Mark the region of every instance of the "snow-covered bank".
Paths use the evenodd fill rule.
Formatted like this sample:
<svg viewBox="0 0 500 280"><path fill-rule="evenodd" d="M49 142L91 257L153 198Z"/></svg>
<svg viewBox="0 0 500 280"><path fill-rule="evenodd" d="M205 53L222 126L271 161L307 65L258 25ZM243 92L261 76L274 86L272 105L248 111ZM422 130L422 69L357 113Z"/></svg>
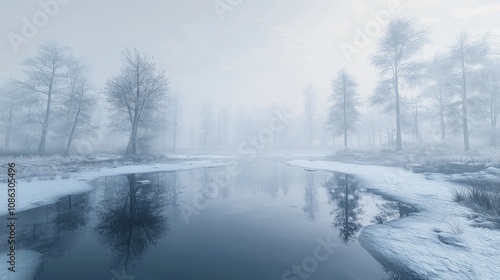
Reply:
<svg viewBox="0 0 500 280"><path fill-rule="evenodd" d="M410 273L418 279L500 279L500 267L498 263L500 256L500 232L482 228L471 227L472 221L467 219L467 216L473 214L472 210L461 206L453 201L450 189L458 186L452 182L428 180L421 174L416 174L401 168L350 164L326 161L293 160L290 164L307 168L334 171L357 175L366 180L366 186L380 193L417 207L421 212L409 217L390 222L386 224L374 225L364 228L359 238L360 244L382 264L402 273ZM463 233L457 232L456 228L463 228Z"/></svg>
<svg viewBox="0 0 500 280"><path fill-rule="evenodd" d="M191 159L195 158L200 159L229 159L234 158L237 156L229 155L219 155L199 154L180 154L178 155L167 155L167 158L172 159Z"/></svg>
<svg viewBox="0 0 500 280"><path fill-rule="evenodd" d="M60 176L53 180L47 180L41 181L35 178L29 182L25 180L21 180L17 181L16 194L16 211L21 211L26 210L54 202L59 198L67 195L80 193L91 190L94 187L87 183L99 177L133 173L140 173L185 170L204 167L222 166L226 164L224 161L202 160L192 160L192 161L169 163L162 163L150 165L128 165L115 168L104 168L97 171L93 171L69 174L69 178L62 179ZM7 191L0 193L0 216L7 215Z"/></svg>

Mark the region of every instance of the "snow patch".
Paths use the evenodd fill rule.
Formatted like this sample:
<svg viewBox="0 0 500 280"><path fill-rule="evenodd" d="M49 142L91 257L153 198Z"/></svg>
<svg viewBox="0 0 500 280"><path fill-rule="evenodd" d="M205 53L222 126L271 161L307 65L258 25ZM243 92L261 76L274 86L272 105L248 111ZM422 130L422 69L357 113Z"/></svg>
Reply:
<svg viewBox="0 0 500 280"><path fill-rule="evenodd" d="M366 181L365 186L382 194L405 203L413 205L422 212L384 224L372 225L364 228L358 240L361 244L377 261L399 273L410 275L419 279L500 279L500 267L498 263L500 256L500 232L482 228L476 228L469 226L472 222L466 218L474 212L452 201L452 194L450 190L459 186L453 182L437 180L428 180L421 174L417 174L402 168L350 164L327 161L294 160L288 163L296 166L340 172L359 176ZM457 233L450 224L463 228L463 233Z"/></svg>

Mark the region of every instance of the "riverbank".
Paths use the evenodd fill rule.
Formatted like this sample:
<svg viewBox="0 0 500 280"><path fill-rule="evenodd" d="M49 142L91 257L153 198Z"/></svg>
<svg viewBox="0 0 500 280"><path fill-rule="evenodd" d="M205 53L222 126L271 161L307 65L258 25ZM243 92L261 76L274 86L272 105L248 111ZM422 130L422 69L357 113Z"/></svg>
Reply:
<svg viewBox="0 0 500 280"><path fill-rule="evenodd" d="M89 182L100 177L132 173L142 173L185 170L206 167L222 166L226 164L224 159L216 157L201 157L191 156L177 159L158 156L127 158L112 156L105 156L86 158L66 158L58 156L48 157L5 157L0 159L4 163L12 162L16 163L16 201L15 212L23 211L52 203L64 196L89 191L95 188ZM33 251L21 250L17 252L16 262L17 272L11 272L7 271L9 264L3 261L0 265L0 278L18 280L33 279L40 268L41 262L41 255ZM7 191L0 193L0 216L7 216ZM2 177L2 181L7 180Z"/></svg>
<svg viewBox="0 0 500 280"><path fill-rule="evenodd" d="M366 186L374 191L418 208L420 212L414 215L384 224L368 226L362 232L359 238L361 245L380 263L403 275L410 275L416 279L497 279L500 272L497 261L500 257L500 236L498 231L476 226L475 214L472 210L453 201L451 189L460 186L455 183L441 180L429 180L423 175L401 168L381 166L373 166L325 161L296 160L288 162L295 166L354 174L366 180Z"/></svg>
<svg viewBox="0 0 500 280"><path fill-rule="evenodd" d="M164 156L149 156L129 158L104 156L89 158L67 158L56 156L49 157L31 157L1 158L1 162L15 162L16 196L16 211L22 211L54 202L59 198L63 196L89 191L93 188L88 182L100 177L132 173L141 173L186 170L195 168L219 166L225 165L227 160L223 158L190 156L189 159L177 159ZM7 191L0 194L0 217L7 214ZM6 168L1 181L6 182L7 169Z"/></svg>

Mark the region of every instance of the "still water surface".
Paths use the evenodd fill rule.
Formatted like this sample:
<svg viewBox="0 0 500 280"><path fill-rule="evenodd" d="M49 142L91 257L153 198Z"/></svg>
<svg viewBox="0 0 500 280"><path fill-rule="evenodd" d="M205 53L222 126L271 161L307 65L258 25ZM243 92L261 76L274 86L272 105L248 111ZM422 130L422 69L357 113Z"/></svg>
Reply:
<svg viewBox="0 0 500 280"><path fill-rule="evenodd" d="M44 262L36 278L42 280L67 279L81 280L96 279L131 279L142 280L167 279L232 279L236 280L297 279L356 279L360 280L399 279L373 259L359 244L356 239L362 227L376 223L381 223L411 214L412 210L409 206L387 200L366 191L363 181L355 176L322 171L310 171L288 165L279 158L259 158L250 163L243 163L240 174L226 178L226 184L218 174L225 174L225 167L195 169L186 171L125 175L101 178L93 182L97 187L91 192L64 197L59 202L20 213L18 231L19 249L30 249L44 254ZM123 275L136 276L128 278Z"/></svg>

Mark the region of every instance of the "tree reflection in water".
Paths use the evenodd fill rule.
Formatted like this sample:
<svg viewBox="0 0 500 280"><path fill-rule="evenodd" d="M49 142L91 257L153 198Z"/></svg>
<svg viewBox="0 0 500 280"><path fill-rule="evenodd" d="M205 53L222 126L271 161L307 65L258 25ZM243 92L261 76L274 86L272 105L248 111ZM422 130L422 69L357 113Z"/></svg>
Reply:
<svg viewBox="0 0 500 280"><path fill-rule="evenodd" d="M332 177L325 184L329 194L331 203L335 203L336 207L331 213L334 215L334 220L333 225L339 232L339 236L346 244L355 240L356 234L361 228L362 226L359 220L359 216L362 212L359 204L360 192L359 188L360 182L355 177L345 174L334 173Z"/></svg>
<svg viewBox="0 0 500 280"><path fill-rule="evenodd" d="M307 218L308 220L313 221L316 219L316 216L319 210L319 204L317 198L317 191L316 186L314 182L314 175L312 172L308 172L306 176L307 176L307 182L305 186L304 201L304 205L303 210L305 214L306 212Z"/></svg>
<svg viewBox="0 0 500 280"><path fill-rule="evenodd" d="M122 176L115 179L123 179L113 183L111 179L106 181L106 185L113 188L112 192L107 192L102 204L98 209L98 216L99 220L96 230L105 245L111 249L113 253L114 263L115 268L123 267L126 269L132 263L132 267L141 262L145 254L151 247L151 245L156 246L156 241L164 235L168 230L167 219L163 214L163 210L172 198L178 198L176 194L167 196L165 194L172 194L167 190L175 187L175 180L163 179L159 173L142 175L132 174L126 176L126 182ZM114 184L126 185L129 187L125 190L121 187L112 186ZM148 180L149 184L140 184L139 180Z"/></svg>
<svg viewBox="0 0 500 280"><path fill-rule="evenodd" d="M63 257L65 252L75 244L75 240L84 233L83 227L88 223L89 201L89 194L70 195L63 198L53 205L46 206L20 213L19 218L20 221L32 221L20 226L18 232L19 248L25 248L39 252L44 254L45 258L54 259L58 259Z"/></svg>

